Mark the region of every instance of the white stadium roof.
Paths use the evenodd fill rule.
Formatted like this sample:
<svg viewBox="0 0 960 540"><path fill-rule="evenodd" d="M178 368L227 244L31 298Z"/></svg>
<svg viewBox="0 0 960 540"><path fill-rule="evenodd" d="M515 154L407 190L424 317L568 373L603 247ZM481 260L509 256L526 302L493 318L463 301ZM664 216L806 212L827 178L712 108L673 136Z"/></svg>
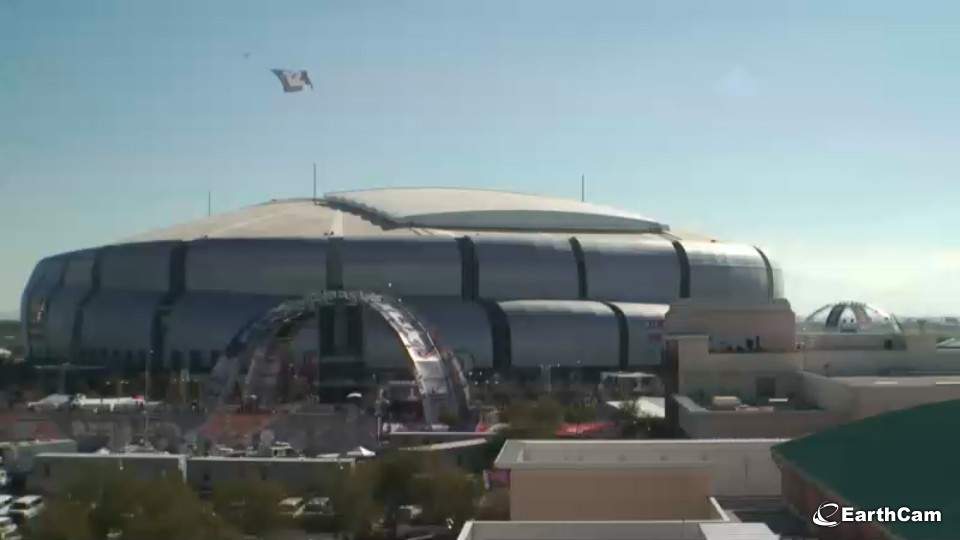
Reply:
<svg viewBox="0 0 960 540"><path fill-rule="evenodd" d="M572 200L500 191L454 188L389 188L330 193L315 201L311 199L276 200L140 234L124 241L129 242L231 238L318 238L334 236L434 235L455 236L465 234L484 234L575 233L599 236L646 235L667 234L671 237L697 238L698 235L678 234L666 225L648 218L608 207Z"/></svg>
<svg viewBox="0 0 960 540"><path fill-rule="evenodd" d="M626 232L658 232L668 229L666 225L644 217L611 208L578 201L510 192L459 188L391 188L329 193L324 196L327 201L371 214L379 218L400 226L465 229L494 229L547 231L560 230Z"/></svg>

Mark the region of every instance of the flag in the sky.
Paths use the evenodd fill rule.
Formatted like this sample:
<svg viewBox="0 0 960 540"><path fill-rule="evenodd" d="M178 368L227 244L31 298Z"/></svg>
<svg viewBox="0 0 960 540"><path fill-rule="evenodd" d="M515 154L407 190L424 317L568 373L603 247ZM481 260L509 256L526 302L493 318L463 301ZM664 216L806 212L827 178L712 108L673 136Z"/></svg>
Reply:
<svg viewBox="0 0 960 540"><path fill-rule="evenodd" d="M307 86L313 87L306 70L292 70L272 69L271 71L278 77L281 82L285 92L298 92L302 90Z"/></svg>

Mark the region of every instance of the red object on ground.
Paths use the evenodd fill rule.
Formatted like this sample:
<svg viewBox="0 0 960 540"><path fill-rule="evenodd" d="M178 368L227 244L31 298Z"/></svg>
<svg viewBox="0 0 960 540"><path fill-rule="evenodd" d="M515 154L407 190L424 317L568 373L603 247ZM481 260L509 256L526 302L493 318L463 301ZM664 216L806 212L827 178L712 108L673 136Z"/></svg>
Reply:
<svg viewBox="0 0 960 540"><path fill-rule="evenodd" d="M555 435L559 437L596 437L603 436L615 430L616 424L612 422L587 422L585 423L565 423L556 431Z"/></svg>

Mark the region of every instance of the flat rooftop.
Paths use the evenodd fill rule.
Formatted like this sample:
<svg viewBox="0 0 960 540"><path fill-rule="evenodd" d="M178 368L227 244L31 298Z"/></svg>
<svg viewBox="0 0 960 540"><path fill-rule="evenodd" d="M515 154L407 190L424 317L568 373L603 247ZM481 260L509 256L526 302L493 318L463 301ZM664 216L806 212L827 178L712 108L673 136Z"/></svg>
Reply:
<svg viewBox="0 0 960 540"><path fill-rule="evenodd" d="M769 448L785 439L764 439L613 440L564 441L560 440L507 440L495 462L495 467L503 469L581 468L637 468L711 466L714 460L710 457L723 453L742 453L759 449L767 452Z"/></svg>
<svg viewBox="0 0 960 540"><path fill-rule="evenodd" d="M465 524L457 540L748 540L779 540L777 536L763 523L654 521L603 521L581 522L507 521L470 521Z"/></svg>
<svg viewBox="0 0 960 540"><path fill-rule="evenodd" d="M830 377L830 379L844 384L849 386L860 387L887 386L914 387L949 386L960 386L960 375L944 375L940 376L932 375L904 375L902 376L850 376Z"/></svg>

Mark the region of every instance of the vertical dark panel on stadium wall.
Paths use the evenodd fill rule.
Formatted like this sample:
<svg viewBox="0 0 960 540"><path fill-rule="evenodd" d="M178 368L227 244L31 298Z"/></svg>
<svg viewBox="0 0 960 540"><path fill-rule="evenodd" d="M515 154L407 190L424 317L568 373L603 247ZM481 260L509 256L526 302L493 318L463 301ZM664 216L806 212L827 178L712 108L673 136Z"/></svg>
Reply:
<svg viewBox="0 0 960 540"><path fill-rule="evenodd" d="M363 304L351 305L346 307L347 323L347 353L359 357L362 353L363 334L362 323L362 314Z"/></svg>
<svg viewBox="0 0 960 540"><path fill-rule="evenodd" d="M95 250L94 255L94 260L91 272L91 284L90 288L84 297L78 302L74 316L74 322L72 330L70 350L73 358L77 358L82 350L81 338L85 308L91 299L99 292L100 286L100 272L102 256L106 248L100 248Z"/></svg>
<svg viewBox="0 0 960 540"><path fill-rule="evenodd" d="M680 281L679 298L690 298L691 282L691 272L689 259L685 249L679 241L673 241L672 243L676 252L680 266Z"/></svg>
<svg viewBox="0 0 960 540"><path fill-rule="evenodd" d="M335 329L335 318L336 314L334 305L320 305L318 309L318 324L321 348L320 351L321 356L329 356L335 354L335 339L334 335Z"/></svg>
<svg viewBox="0 0 960 540"><path fill-rule="evenodd" d="M475 245L470 237L465 236L457 238L457 243L461 261L461 296L463 300L468 301L476 300L478 296L479 286L479 266L477 258Z"/></svg>
<svg viewBox="0 0 960 540"><path fill-rule="evenodd" d="M627 370L629 357L629 327L624 313L619 307L612 303L603 302L614 314L617 320L619 339L619 366L620 370Z"/></svg>
<svg viewBox="0 0 960 540"><path fill-rule="evenodd" d="M151 371L158 371L161 367L161 363L164 357L165 338L167 333L166 320L173 306L185 291L186 283L186 254L189 244L185 242L179 242L171 248L168 263L168 288L161 300L153 316L151 328L151 345L152 357L148 351Z"/></svg>
<svg viewBox="0 0 960 540"><path fill-rule="evenodd" d="M64 263L61 266L59 274L57 275L56 282L50 289L45 298L45 303L46 309L40 323L40 328L44 329L42 333L46 348L45 354L49 357L48 337L46 333L46 320L48 316L50 307L54 298L56 298L64 286L65 278L69 259L66 259Z"/></svg>
<svg viewBox="0 0 960 540"><path fill-rule="evenodd" d="M760 255L765 265L768 288L768 299L773 299L775 287L774 280L774 273L770 261L763 251L755 245L754 248Z"/></svg>
<svg viewBox="0 0 960 540"><path fill-rule="evenodd" d="M569 240L576 263L578 279L578 299L586 299L588 296L588 289L587 272L584 254L582 246L576 237L571 237Z"/></svg>
<svg viewBox="0 0 960 540"><path fill-rule="evenodd" d="M502 308L495 301L480 301L480 304L484 309L487 315L492 334L493 364L494 369L498 371L505 371L511 368L512 362L512 351L511 336L508 318Z"/></svg>
<svg viewBox="0 0 960 540"><path fill-rule="evenodd" d="M343 284L342 246L343 240L341 237L330 238L328 242L326 261L326 285L328 290L343 290Z"/></svg>
<svg viewBox="0 0 960 540"><path fill-rule="evenodd" d="M679 407L673 396L679 393L679 377L678 373L679 359L679 349L677 339L669 339L665 342L662 354L661 368L658 373L664 386L665 402L665 420L668 428L673 435L677 437L682 435L681 429L679 425Z"/></svg>

